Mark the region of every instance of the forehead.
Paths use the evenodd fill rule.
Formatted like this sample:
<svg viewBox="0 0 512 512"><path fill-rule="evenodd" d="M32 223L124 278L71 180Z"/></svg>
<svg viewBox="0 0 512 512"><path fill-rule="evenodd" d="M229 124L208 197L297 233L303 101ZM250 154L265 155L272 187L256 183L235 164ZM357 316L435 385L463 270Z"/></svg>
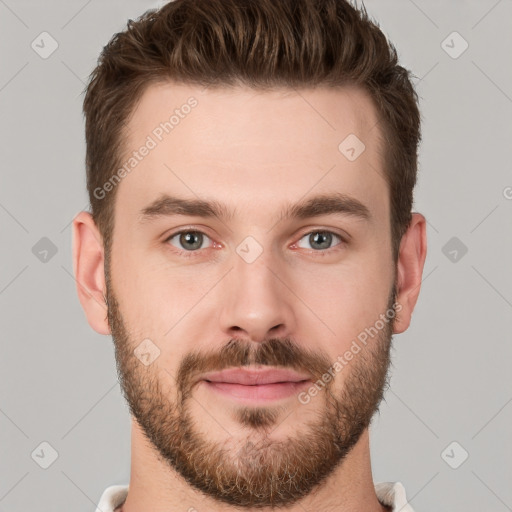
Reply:
<svg viewBox="0 0 512 512"><path fill-rule="evenodd" d="M275 202L276 210L282 206L276 202L290 203L309 195L334 191L351 195L379 210L376 214L388 212L387 187L382 166L379 122L374 106L367 92L354 87L302 89L280 89L261 91L243 87L231 88L203 87L169 82L149 86L135 108L126 127L122 162L126 171L117 191L116 207L129 214L138 212L164 193L181 197L214 199L240 213L272 208L268 201Z"/></svg>

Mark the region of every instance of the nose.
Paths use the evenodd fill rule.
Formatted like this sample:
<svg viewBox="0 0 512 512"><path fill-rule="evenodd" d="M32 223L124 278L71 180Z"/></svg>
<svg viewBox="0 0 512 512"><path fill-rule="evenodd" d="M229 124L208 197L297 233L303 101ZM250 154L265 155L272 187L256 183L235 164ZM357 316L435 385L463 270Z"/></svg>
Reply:
<svg viewBox="0 0 512 512"><path fill-rule="evenodd" d="M287 286L287 279L283 267L278 265L275 260L264 252L254 261L249 263L235 253L234 258L234 266L224 281L221 298L222 304L220 315L221 330L229 337L248 339L257 342L262 342L272 337L286 337L294 334L296 321L293 304L294 295Z"/></svg>

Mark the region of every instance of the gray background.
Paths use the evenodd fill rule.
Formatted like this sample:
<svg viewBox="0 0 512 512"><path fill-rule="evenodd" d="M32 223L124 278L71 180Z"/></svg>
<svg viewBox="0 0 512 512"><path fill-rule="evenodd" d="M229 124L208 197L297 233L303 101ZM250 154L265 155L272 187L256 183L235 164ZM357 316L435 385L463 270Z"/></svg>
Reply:
<svg viewBox="0 0 512 512"><path fill-rule="evenodd" d="M415 208L428 218L428 252L422 288L410 330L394 338L393 375L386 399L372 426L372 456L375 481L402 481L415 511L512 511L512 381L510 369L512 350L512 169L510 151L512 136L512 0L447 1L419 0L366 0L365 5L397 47L402 64L413 71L421 101L423 133ZM132 18L163 3L154 1L73 1L0 0L0 78L1 160L0 217L3 249L0 270L1 351L0 364L0 512L37 511L93 511L103 490L110 484L129 482L129 415L117 382L111 337L97 335L88 325L77 298L71 260L71 221L76 213L88 205L85 187L83 122L81 111L82 89L103 45ZM30 45L45 30L59 43L55 52L44 60ZM59 456L46 470L39 465L51 462L52 449L41 442L49 443ZM460 56L463 42L455 31L470 45Z"/></svg>

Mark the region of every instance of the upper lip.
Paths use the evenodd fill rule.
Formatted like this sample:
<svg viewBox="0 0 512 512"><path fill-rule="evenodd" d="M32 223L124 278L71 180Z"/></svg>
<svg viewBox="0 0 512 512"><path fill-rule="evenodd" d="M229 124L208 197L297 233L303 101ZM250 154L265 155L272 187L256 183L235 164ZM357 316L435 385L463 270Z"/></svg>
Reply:
<svg viewBox="0 0 512 512"><path fill-rule="evenodd" d="M233 368L215 372L210 372L201 376L201 380L206 380L212 382L218 382L248 385L259 385L283 382L298 382L311 379L310 375L304 374L291 370L272 368L261 369L241 368Z"/></svg>

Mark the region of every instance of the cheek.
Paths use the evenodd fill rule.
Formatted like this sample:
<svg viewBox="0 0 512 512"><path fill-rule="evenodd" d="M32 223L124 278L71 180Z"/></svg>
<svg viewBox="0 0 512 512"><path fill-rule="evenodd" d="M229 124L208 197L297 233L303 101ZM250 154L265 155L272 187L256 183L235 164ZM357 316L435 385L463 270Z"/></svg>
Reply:
<svg viewBox="0 0 512 512"><path fill-rule="evenodd" d="M315 332L325 332L332 342L330 351L336 352L335 357L346 350L353 339L366 328L375 324L381 314L386 312L392 274L385 264L382 257L375 258L369 257L361 257L342 265L320 268L312 274L303 274L295 281L301 285L296 287L297 295L304 299L311 312L307 314L308 322Z"/></svg>
<svg viewBox="0 0 512 512"><path fill-rule="evenodd" d="M172 337L174 327L186 322L186 318L194 315L194 306L198 304L207 291L215 284L215 277L210 270L203 272L190 266L181 267L171 264L159 255L155 257L146 252L133 250L129 251L118 250L113 265L112 279L115 289L126 323L135 328L146 336L163 342Z"/></svg>
<svg viewBox="0 0 512 512"><path fill-rule="evenodd" d="M130 244L129 238L125 238L127 242L117 246L112 252L112 264L111 273L112 283L126 324L135 329L135 332L143 334L148 337L157 337L162 335L163 324L169 324L170 320L165 318L165 314L171 314L176 305L168 302L175 294L171 293L169 284L145 255L133 248L136 244ZM123 239L119 235L119 240Z"/></svg>

